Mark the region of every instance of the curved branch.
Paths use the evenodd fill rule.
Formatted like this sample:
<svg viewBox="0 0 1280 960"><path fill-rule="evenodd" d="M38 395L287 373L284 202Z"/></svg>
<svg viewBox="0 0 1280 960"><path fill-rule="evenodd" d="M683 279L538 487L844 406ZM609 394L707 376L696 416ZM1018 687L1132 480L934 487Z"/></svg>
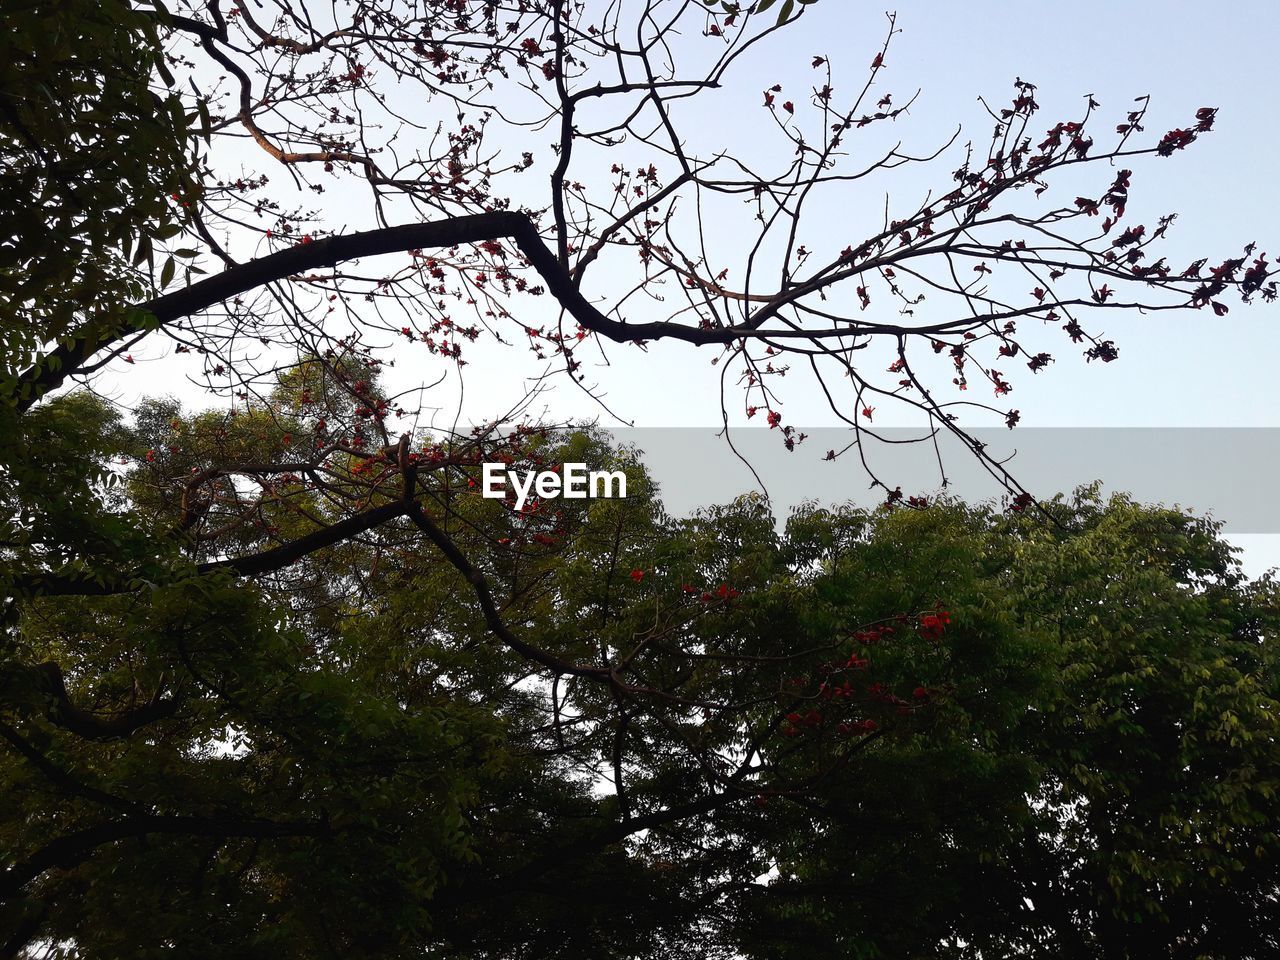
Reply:
<svg viewBox="0 0 1280 960"><path fill-rule="evenodd" d="M80 796L97 803L118 809L133 810L139 806L135 802L114 795L80 781L70 773L57 766L13 728L0 720L0 737L7 741L50 781L70 794Z"/></svg>
<svg viewBox="0 0 1280 960"><path fill-rule="evenodd" d="M613 671L604 667L585 667L572 663L525 642L512 633L500 615L485 577L467 558L450 538L428 517L419 504L414 503L408 506L407 513L410 518L445 556L453 567L470 583L479 601L486 624L503 643L527 658L551 669L558 675L564 674L609 680L613 679Z"/></svg>
<svg viewBox="0 0 1280 960"><path fill-rule="evenodd" d="M179 707L179 700L173 696L163 700L158 695L148 703L116 715L108 719L77 706L70 699L61 668L56 662L49 661L32 668L39 676L39 687L53 698L53 702L47 718L55 724L85 739L94 740L111 740L127 737L137 730L156 721L173 715Z"/></svg>
<svg viewBox="0 0 1280 960"><path fill-rule="evenodd" d="M669 337L697 344L730 342L743 334L732 329L700 330L665 322L631 324L606 317L578 291L570 275L544 243L531 219L520 212L501 211L380 229L327 238L303 244L236 266L182 289L138 305L143 317L107 330L79 336L57 347L19 377L16 406L21 413L79 371L94 354L146 326L146 317L159 326L193 314L274 281L357 258L434 247L446 247L506 238L514 241L561 305L584 327L619 342Z"/></svg>
<svg viewBox="0 0 1280 960"><path fill-rule="evenodd" d="M220 571L226 571L239 576L259 575L282 569L311 553L371 530L408 512L410 505L400 500L352 516L277 547L251 555L207 562L195 567L198 574ZM137 577L70 574L52 572L17 576L13 582L15 589L36 596L103 596L132 592L147 584Z"/></svg>
<svg viewBox="0 0 1280 960"><path fill-rule="evenodd" d="M0 899L10 899L34 879L50 869L71 869L87 861L99 847L121 840L155 834L219 837L277 838L282 837L318 837L330 833L329 827L322 821L295 823L227 818L147 815L107 822L83 829L51 841L25 859L11 865L0 876Z"/></svg>

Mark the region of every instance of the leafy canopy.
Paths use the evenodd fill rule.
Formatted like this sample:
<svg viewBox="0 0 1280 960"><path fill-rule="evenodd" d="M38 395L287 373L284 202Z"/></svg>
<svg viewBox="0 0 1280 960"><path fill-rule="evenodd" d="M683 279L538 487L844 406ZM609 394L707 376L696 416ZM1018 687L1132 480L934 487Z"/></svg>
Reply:
<svg viewBox="0 0 1280 960"><path fill-rule="evenodd" d="M173 947L260 956L656 957L661 956L1260 956L1276 925L1276 583L1244 581L1213 523L1085 490L1048 506L1055 522L948 503L891 511L801 509L780 531L761 502L748 497L687 519L668 518L638 462L587 431L494 437L483 455L551 468L570 459L629 471L628 500L545 501L519 516L469 486L478 457L415 440L419 455L456 464L428 477L425 509L469 573L427 549L406 516L247 582L231 568L198 573L208 527L246 492L219 486L200 520L183 530L172 481L220 457L278 455L300 392L318 387L301 376L261 415L226 418L155 402L134 427L121 425L83 394L45 404L52 459L104 477L121 451L139 458L122 486L95 486L64 508L126 531L178 531L137 590L111 579L107 596L41 596L38 584L12 603L3 684L3 848L9 852L6 923L83 958L163 955ZM325 505L307 493L301 508L263 517L262 532L236 549L267 550L273 533L296 540L325 527ZM136 539L117 532L119 562L142 563ZM609 683L579 667L612 663L625 681ZM499 615L495 625L476 589L477 573Z"/></svg>
<svg viewBox="0 0 1280 960"><path fill-rule="evenodd" d="M686 519L668 517L636 454L593 432L496 417L472 431L393 434L407 404L381 381L387 342L460 366L464 343L511 334L581 382L580 348L666 339L714 347L740 377L742 420L761 414L790 450L800 444L776 390L789 354L853 389L835 407L869 423L877 395L904 399L947 430L969 400L936 400L931 380L1009 393L1012 357L1036 374L1054 359L1029 333L1056 324L1091 360L1114 361L1118 350L1077 321L1120 306L1227 311L1224 295L1275 297L1265 253L1178 268L1151 256L1173 218L1122 228L1132 173L1107 161L1170 157L1213 128L1213 107L1188 126L1142 140L1145 100L1113 132L1097 133L1097 103L1037 134L1035 86L1020 80L986 150L970 150L935 204L902 207L887 228L819 252L798 226L858 131L905 117L908 104L839 97L825 56L803 63L823 83L800 108L773 85L756 101L793 160L758 177L722 154L688 155L676 123L684 99L717 91L733 65L801 8L791 3L679 5L681 28L712 54L709 69L654 71L657 4L520 3L508 22L488 0L334 6L329 26L286 4L264 25L248 7L70 2L0 13L10 56L0 57L0 596L0 952L105 959L181 955L523 958L762 957L1262 957L1276 953L1276 583L1244 581L1213 523L1089 491L1010 514L889 494L885 511L802 509L780 531L762 501L747 497ZM57 390L164 336L235 403L194 413L165 398L122 412L88 392ZM629 500L502 502L478 496L480 464L495 460L523 470L580 462L629 473ZM287 202L265 173L233 174L246 133L265 164L321 195L330 179L368 189L371 229L349 232ZM500 159L482 141L501 120L477 91L510 79L537 109L510 124L559 127L555 151ZM728 199L762 226L736 275L702 249L702 203ZM682 290L659 319L637 317L630 293L598 307L583 277L598 259L633 265L636 295ZM1001 207L1091 163L1107 169L1088 195ZM230 85L219 114L169 70L219 73ZM532 297L552 298L578 328L514 320ZM898 345L888 369L847 360L871 338ZM416 89L427 117L403 124L388 89ZM546 195L499 191L541 161ZM861 90L883 81L893 19ZM619 114L596 127L575 110L598 99ZM175 263L195 256L220 271L200 283ZM954 309L915 318L926 288ZM443 139L402 151L409 130L437 130ZM349 261L395 255L398 264L370 271ZM622 143L653 160L609 163ZM854 179L912 161L891 155Z"/></svg>

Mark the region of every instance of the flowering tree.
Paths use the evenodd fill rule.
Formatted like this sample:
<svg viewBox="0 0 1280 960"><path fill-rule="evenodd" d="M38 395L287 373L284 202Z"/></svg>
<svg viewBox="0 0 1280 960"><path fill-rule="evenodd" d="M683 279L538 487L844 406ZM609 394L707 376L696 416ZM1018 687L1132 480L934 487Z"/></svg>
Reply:
<svg viewBox="0 0 1280 960"><path fill-rule="evenodd" d="M878 407L891 400L915 407L933 428L956 431L959 412L978 407L1018 423L1007 397L1019 377L1043 372L1063 350L1105 363L1117 359L1118 345L1090 331L1110 311L1229 310L1229 297L1275 296L1269 262L1253 245L1183 265L1159 255L1174 215L1136 224L1125 213L1143 164L1162 163L1213 129L1215 108L1192 109L1183 128L1145 130L1146 98L1116 113L1088 97L1076 116L1043 118L1034 84L1018 78L1009 101L985 107L991 135L968 140L956 132L919 157L898 145L856 162L911 106L891 68L895 17L864 63L844 64L816 54L810 91L764 84L758 108L764 131L735 150L699 148L685 126L761 76L755 56L802 6L759 4L524 2L434 0L423 5L280 7L267 20L249 4L212 3L155 16L188 118L205 133L187 183L171 199L186 228L164 240L117 237L153 295L122 315L83 316L79 330L32 317L57 345L34 353L13 387L21 407L112 359L131 363L133 343L167 337L174 351L199 353L211 387L247 398L274 385L279 366L295 356L363 351L374 366L395 355L465 364L474 341L514 342L586 385L583 352L669 341L716 349L726 424L760 415L791 448L802 439L786 421L780 379L797 365L815 379L858 446ZM923 200L888 201L882 221L829 245L827 211L903 168L935 163L944 171ZM889 366L859 362L870 344L884 344ZM383 435L382 410L368 424Z"/></svg>
<svg viewBox="0 0 1280 960"><path fill-rule="evenodd" d="M747 500L684 526L663 518L638 466L594 437L528 423L519 404L471 430L404 431L422 396L390 385L393 364L457 371L494 346L527 351L593 393L583 357L670 342L712 354L726 427L761 418L791 451L805 439L785 417L784 374L804 371L848 426L854 456L884 402L912 405L933 429L964 433L957 414L976 406L1018 423L1004 396L1067 348L1106 363L1118 352L1092 325L1111 310L1228 310L1229 298L1274 297L1271 266L1259 250L1172 266L1157 253L1173 217L1142 225L1125 216L1132 182L1213 129L1215 110L1201 107L1178 130L1145 131L1145 100L1113 117L1089 97L1076 117L1041 118L1034 85L1020 79L979 142L951 136L920 156L893 145L857 165L850 147L905 118L913 100L891 89L894 17L852 76L822 53L805 59L814 83L803 95L760 80L752 59L806 6L545 0L258 6L214 1L198 6L63 9L15 32L12 88L28 92L2 101L9 243L2 354L6 626L3 664L6 951L50 938L87 955L122 955L199 938L247 953L420 955L474 942L473 956L626 956L750 947L749 924L818 917L828 908L816 889L779 885L781 900L757 901L759 875L788 862L788 881L830 868L801 854L794 811L855 817L839 798L871 751L941 730L935 709L962 683L941 666L966 585L901 588L849 603L820 578L860 543L867 517L800 518L797 536L779 541L763 506ZM482 462L549 469L576 458L629 469L640 493L626 503L485 500L476 494ZM125 421L73 385L148 362L185 369L229 404L195 415L165 400L140 403ZM832 245L822 215L869 182L935 161L944 165L938 188ZM747 153L696 144L697 104L747 88L770 133ZM1053 943L1112 905L1065 898ZM999 615L974 641L1036 655ZM156 159L156 176L109 147L118 128ZM973 449L1004 483L1017 485L976 443Z"/></svg>
<svg viewBox="0 0 1280 960"><path fill-rule="evenodd" d="M665 518L637 464L582 434L554 442L531 431L508 443L508 455L601 461L630 471L632 497L541 507L522 517L426 471L421 511L273 568L271 551L239 544L257 564L169 557L124 584L111 577L53 597L20 580L1 674L5 947L51 942L77 957L117 956L197 942L247 954L513 957L785 956L798 948L832 958L871 951L950 958L975 945L999 954L1128 956L1187 948L1210 957L1221 943L1263 944L1274 925L1276 695L1274 583L1245 584L1211 524L1090 495L1048 506L1056 524L938 504L922 511L801 511L781 534L759 500L749 497L685 521ZM66 487L100 549L133 558L192 509L164 479L170 469L261 446L261 419L179 415L169 403L145 404L135 433L83 394L34 411L48 439L34 472L91 474L86 451L157 453L128 483L129 508L93 513ZM223 501L190 527L189 551L200 551L206 522L222 523ZM305 542L296 515L281 508L267 519ZM157 450L156 438L177 432L185 442Z"/></svg>

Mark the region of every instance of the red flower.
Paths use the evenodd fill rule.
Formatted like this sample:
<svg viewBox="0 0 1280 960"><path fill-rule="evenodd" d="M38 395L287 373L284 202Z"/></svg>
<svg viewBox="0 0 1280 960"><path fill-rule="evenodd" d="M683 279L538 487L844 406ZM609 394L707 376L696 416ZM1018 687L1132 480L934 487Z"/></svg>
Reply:
<svg viewBox="0 0 1280 960"><path fill-rule="evenodd" d="M1157 146L1156 151L1160 156L1169 156L1176 150L1183 149L1197 138L1195 131L1178 128L1167 132ZM1201 129L1208 129L1207 125Z"/></svg>
<svg viewBox="0 0 1280 960"><path fill-rule="evenodd" d="M1033 497L1025 491L1015 496L1009 508L1011 511L1020 513L1023 512L1034 503Z"/></svg>
<svg viewBox="0 0 1280 960"><path fill-rule="evenodd" d="M638 584L643 580L645 574L643 570L637 568L630 571L630 576L633 581Z"/></svg>
<svg viewBox="0 0 1280 960"><path fill-rule="evenodd" d="M919 622L919 630L922 636L928 639L939 640L952 620L949 611L939 608L936 612L921 616Z"/></svg>
<svg viewBox="0 0 1280 960"><path fill-rule="evenodd" d="M1052 361L1052 357L1046 352L1042 352L1037 354L1029 361L1027 365L1033 372L1037 372Z"/></svg>

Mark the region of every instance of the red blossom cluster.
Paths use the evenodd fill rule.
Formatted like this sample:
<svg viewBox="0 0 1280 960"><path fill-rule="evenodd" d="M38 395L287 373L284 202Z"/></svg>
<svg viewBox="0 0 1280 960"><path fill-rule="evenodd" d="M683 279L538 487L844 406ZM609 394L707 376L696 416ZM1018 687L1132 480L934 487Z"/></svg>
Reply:
<svg viewBox="0 0 1280 960"><path fill-rule="evenodd" d="M951 622L951 613L940 606L934 612L922 615L919 619L918 631L923 638L933 641L937 641L941 639Z"/></svg>
<svg viewBox="0 0 1280 960"><path fill-rule="evenodd" d="M682 592L689 596L697 598L699 602L705 605L718 604L727 604L739 598L740 592L726 583L722 583L717 587L707 590L702 590L691 584L682 584Z"/></svg>

